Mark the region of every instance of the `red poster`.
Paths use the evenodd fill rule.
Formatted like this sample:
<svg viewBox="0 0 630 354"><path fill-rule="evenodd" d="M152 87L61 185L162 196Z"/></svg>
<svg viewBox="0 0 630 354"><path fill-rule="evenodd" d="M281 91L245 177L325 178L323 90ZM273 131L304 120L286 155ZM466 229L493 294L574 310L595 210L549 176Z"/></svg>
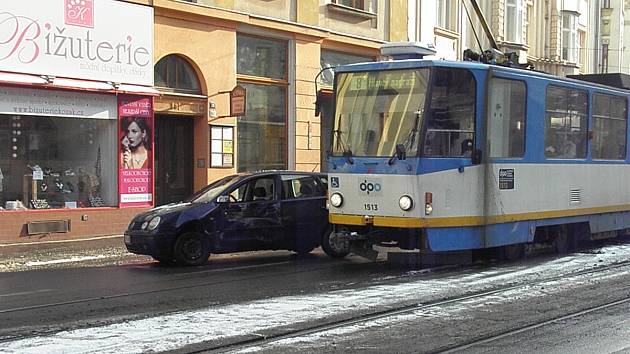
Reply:
<svg viewBox="0 0 630 354"><path fill-rule="evenodd" d="M119 130L119 202L121 206L153 206L153 139L154 115L151 97L137 96L119 96L118 102Z"/></svg>

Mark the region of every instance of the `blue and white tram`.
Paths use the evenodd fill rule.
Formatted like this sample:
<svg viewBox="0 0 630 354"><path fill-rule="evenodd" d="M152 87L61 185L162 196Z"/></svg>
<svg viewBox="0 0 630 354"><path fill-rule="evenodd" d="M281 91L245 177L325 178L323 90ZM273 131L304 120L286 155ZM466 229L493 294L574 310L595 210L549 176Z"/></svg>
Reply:
<svg viewBox="0 0 630 354"><path fill-rule="evenodd" d="M345 256L352 242L362 246L383 245L438 252L502 247L519 252L524 244L539 242L554 244L561 251L579 237L601 238L616 236L619 231L630 227L630 170L628 148L628 99L630 91L521 69L471 62L409 59L348 65L335 69L333 145L329 159L329 218L335 230L324 240L323 247L330 256Z"/></svg>

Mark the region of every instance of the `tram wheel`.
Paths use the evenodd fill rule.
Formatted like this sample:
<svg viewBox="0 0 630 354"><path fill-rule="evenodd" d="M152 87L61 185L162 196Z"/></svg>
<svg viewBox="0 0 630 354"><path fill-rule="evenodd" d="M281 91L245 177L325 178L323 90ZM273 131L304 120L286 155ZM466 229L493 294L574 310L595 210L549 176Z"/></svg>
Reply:
<svg viewBox="0 0 630 354"><path fill-rule="evenodd" d="M523 258L525 254L525 245L523 244L511 244L513 245L508 245L503 247L503 258L508 261L515 261L519 260Z"/></svg>

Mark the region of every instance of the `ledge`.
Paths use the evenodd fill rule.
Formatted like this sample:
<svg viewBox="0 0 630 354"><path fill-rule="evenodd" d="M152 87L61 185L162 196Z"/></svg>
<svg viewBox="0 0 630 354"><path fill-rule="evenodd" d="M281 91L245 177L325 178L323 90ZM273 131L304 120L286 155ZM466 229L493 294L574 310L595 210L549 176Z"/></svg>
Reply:
<svg viewBox="0 0 630 354"><path fill-rule="evenodd" d="M377 18L377 14L373 13L348 6L332 3L326 5L329 11L343 14L351 16L365 20L372 20Z"/></svg>

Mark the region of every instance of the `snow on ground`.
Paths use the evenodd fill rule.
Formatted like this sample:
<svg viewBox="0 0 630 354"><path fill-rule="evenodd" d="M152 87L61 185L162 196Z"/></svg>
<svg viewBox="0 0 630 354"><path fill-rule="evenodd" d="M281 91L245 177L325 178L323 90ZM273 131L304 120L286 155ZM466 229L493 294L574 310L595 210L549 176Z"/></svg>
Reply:
<svg viewBox="0 0 630 354"><path fill-rule="evenodd" d="M576 254L534 265L518 264L430 280L414 278L414 272L410 272L404 283L380 285L363 288L333 291L328 293L288 296L252 301L246 303L212 307L207 309L183 312L91 328L73 330L40 337L4 342L0 349L0 353L39 353L43 352L70 353L136 353L173 350L192 344L246 335L251 335L275 328L310 321L320 321L326 318L351 313L358 310L372 310L397 304L403 299L407 302L425 302L475 291L483 291L500 285L521 283L538 279L542 276L547 277L561 275L627 260L630 255L630 245L615 245L593 252ZM511 301L517 296L536 296L536 292L519 290L492 296L491 301ZM423 312L423 316L458 316L457 306L448 310L436 308ZM575 285L576 276L556 281L556 287ZM476 306L478 301L487 302L489 297L482 300L471 300L465 306ZM338 331L351 331L361 329L361 324ZM307 341L316 340L309 337L298 339ZM403 316L420 316L416 313Z"/></svg>

